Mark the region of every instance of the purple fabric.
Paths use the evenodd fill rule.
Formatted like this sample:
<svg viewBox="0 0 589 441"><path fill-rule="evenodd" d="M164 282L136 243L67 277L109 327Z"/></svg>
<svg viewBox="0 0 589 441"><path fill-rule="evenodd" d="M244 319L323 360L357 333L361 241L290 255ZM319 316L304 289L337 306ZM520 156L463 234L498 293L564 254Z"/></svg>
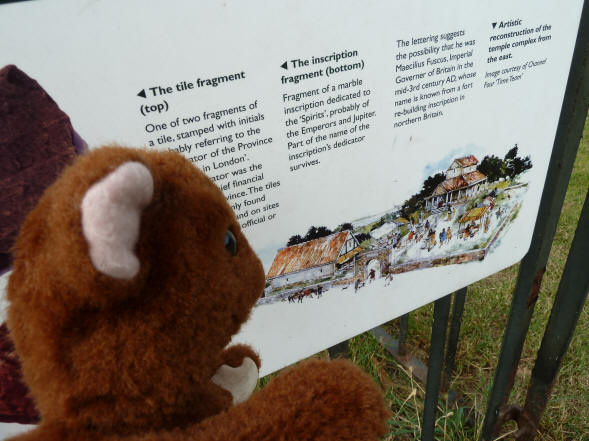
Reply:
<svg viewBox="0 0 589 441"><path fill-rule="evenodd" d="M86 144L72 128L69 118L37 82L12 65L0 69L0 275L10 269L11 261L10 251L22 223L28 213L35 205L46 188L51 185L63 169L73 161L75 157L87 148ZM38 414L22 380L19 361L5 324L0 325L0 422L34 423L38 421Z"/></svg>
<svg viewBox="0 0 589 441"><path fill-rule="evenodd" d="M31 424L39 422L39 415L31 398L28 394L28 390L22 379L20 363L12 342L9 337L8 329L4 323L0 327L0 422L15 422L23 424Z"/></svg>
<svg viewBox="0 0 589 441"><path fill-rule="evenodd" d="M53 182L64 167L72 162L78 152L74 143L74 133L69 118L35 80L29 77L15 66L10 65L0 69L0 273L7 271L11 261L10 250L23 220L36 203L47 186ZM80 141L80 149L84 145Z"/></svg>

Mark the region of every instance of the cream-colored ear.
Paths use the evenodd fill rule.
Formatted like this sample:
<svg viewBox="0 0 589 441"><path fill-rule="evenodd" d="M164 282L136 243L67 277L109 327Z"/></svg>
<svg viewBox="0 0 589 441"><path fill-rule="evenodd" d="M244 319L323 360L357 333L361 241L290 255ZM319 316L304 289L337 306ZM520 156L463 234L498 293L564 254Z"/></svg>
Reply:
<svg viewBox="0 0 589 441"><path fill-rule="evenodd" d="M81 209L83 233L88 243L90 256L92 263L99 272L118 279L131 279L139 272L140 263L134 251L140 232L140 220L142 211L153 198L153 178L147 167L138 162L126 162L88 189L82 201Z"/></svg>

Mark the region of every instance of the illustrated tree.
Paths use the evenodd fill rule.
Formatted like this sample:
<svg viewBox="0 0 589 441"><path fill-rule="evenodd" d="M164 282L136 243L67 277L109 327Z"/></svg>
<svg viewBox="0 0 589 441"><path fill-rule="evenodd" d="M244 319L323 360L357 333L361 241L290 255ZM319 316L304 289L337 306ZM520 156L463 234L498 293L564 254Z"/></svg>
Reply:
<svg viewBox="0 0 589 441"><path fill-rule="evenodd" d="M324 226L314 227L316 226L311 226L308 230L304 237L297 234L290 237L288 241L286 246L291 246L295 245L322 237L324 237L333 234L331 230Z"/></svg>
<svg viewBox="0 0 589 441"><path fill-rule="evenodd" d="M333 232L333 231L324 226L321 226L317 228L317 236L316 238L328 236L334 233Z"/></svg>
<svg viewBox="0 0 589 441"><path fill-rule="evenodd" d="M504 162L505 161L494 155L489 156L485 156L479 165L478 170L482 173L487 176L490 183L496 181L505 175ZM517 147L516 150L517 153Z"/></svg>
<svg viewBox="0 0 589 441"><path fill-rule="evenodd" d="M401 208L401 213L403 217L408 218L414 212L421 208L422 208L422 201L419 197L419 194L415 194L408 199L404 202Z"/></svg>
<svg viewBox="0 0 589 441"><path fill-rule="evenodd" d="M422 198L430 195L434 191L436 187L446 179L445 173L439 172L432 176L429 176L423 183L422 189L419 194Z"/></svg>
<svg viewBox="0 0 589 441"><path fill-rule="evenodd" d="M408 219L411 215L413 213L418 210L423 208L424 202L424 198L430 195L434 191L436 187L446 179L445 173L439 172L432 176L430 176L424 180L422 187L419 193L416 193L404 202L401 208L402 216Z"/></svg>
<svg viewBox="0 0 589 441"><path fill-rule="evenodd" d="M516 161L518 150L517 143L515 146L510 149L506 154L503 161L504 165L504 172L505 176L512 178L518 173L515 172L516 166Z"/></svg>
<svg viewBox="0 0 589 441"><path fill-rule="evenodd" d="M512 178L521 173L533 167L532 166L531 160L529 155L524 158L523 159L519 157L513 159L511 172L514 174L509 173Z"/></svg>
<svg viewBox="0 0 589 441"><path fill-rule="evenodd" d="M518 149L517 142L506 154L504 159L505 159L506 163L508 160L512 160L517 157Z"/></svg>
<svg viewBox="0 0 589 441"><path fill-rule="evenodd" d="M286 246L288 247L304 242L304 239L299 235L294 235L289 238L289 239Z"/></svg>
<svg viewBox="0 0 589 441"><path fill-rule="evenodd" d="M304 238L305 241L313 240L318 238L327 236L333 233L333 232L326 227L324 226L317 227L313 226L311 226L308 231Z"/></svg>
<svg viewBox="0 0 589 441"><path fill-rule="evenodd" d="M311 226L308 230L306 234L303 239L306 241L312 240L318 237L317 234L317 227L313 226Z"/></svg>
<svg viewBox="0 0 589 441"><path fill-rule="evenodd" d="M523 158L517 156L518 150L517 143L515 146L509 150L505 156L504 161L505 176L508 176L512 179L519 174L528 169L532 167L530 156Z"/></svg>
<svg viewBox="0 0 589 441"><path fill-rule="evenodd" d="M370 234L366 233L359 233L361 234L356 234L355 236L359 243L361 243L365 241L366 240L371 239L371 238Z"/></svg>
<svg viewBox="0 0 589 441"><path fill-rule="evenodd" d="M506 154L503 160L493 155L484 157L478 167L479 171L487 176L489 182L493 182L501 178L508 177L512 179L519 174L533 167L529 156L522 158L518 156L518 147L516 143Z"/></svg>
<svg viewBox="0 0 589 441"><path fill-rule="evenodd" d="M333 231L335 232L339 232L344 231L351 230L355 229L354 228L351 222L346 222L341 224Z"/></svg>

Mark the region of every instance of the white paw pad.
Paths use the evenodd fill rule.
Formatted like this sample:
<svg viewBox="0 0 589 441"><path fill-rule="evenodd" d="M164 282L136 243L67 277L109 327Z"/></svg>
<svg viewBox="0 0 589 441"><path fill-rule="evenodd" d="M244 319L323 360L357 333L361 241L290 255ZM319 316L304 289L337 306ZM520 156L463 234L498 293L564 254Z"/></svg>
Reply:
<svg viewBox="0 0 589 441"><path fill-rule="evenodd" d="M238 404L247 400L254 390L256 386L258 378L258 368L254 361L246 356L240 366L234 368L227 365L222 365L211 379L214 383L231 393L233 398L233 405Z"/></svg>

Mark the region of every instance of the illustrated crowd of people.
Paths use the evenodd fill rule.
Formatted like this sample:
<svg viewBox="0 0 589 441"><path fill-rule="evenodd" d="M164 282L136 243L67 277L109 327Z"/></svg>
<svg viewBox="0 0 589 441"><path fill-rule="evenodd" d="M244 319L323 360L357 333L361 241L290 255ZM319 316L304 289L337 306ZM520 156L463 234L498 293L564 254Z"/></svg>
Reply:
<svg viewBox="0 0 589 441"><path fill-rule="evenodd" d="M421 243L420 249L430 252L436 247L443 247L451 242L454 235L463 241L474 237L482 230L487 233L491 225L491 213L494 212L498 221L505 212L505 208L495 209L495 198L496 194L492 191L478 207L486 207L482 215L477 218L464 222L460 223L452 229L452 220L457 221L458 213L456 207L449 207L445 213L437 213L426 218L425 222L412 219L405 225L409 232L403 236L400 229L389 235L387 239L378 241L377 246L389 245L394 249L401 249L411 245ZM445 221L443 226L439 226L441 220Z"/></svg>

